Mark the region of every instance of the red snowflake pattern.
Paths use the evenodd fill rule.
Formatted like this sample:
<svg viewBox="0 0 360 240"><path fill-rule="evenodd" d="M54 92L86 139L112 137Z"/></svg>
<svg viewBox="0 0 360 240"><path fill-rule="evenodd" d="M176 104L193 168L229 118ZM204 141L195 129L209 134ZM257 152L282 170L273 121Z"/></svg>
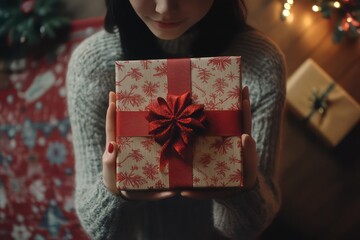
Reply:
<svg viewBox="0 0 360 240"><path fill-rule="evenodd" d="M201 80L202 83L208 83L208 81L213 74L208 70L210 69L205 68L201 68L199 67L198 69L197 78Z"/></svg>
<svg viewBox="0 0 360 240"><path fill-rule="evenodd" d="M119 151L121 152L129 147L130 147L133 142L131 138L129 137L119 137L118 141L117 142Z"/></svg>
<svg viewBox="0 0 360 240"><path fill-rule="evenodd" d="M131 68L131 71L130 71L123 76L124 77L116 81L116 85L119 86L120 86L123 81L127 78L130 77L135 80L137 81L141 79L142 77L143 79L143 76L139 69L137 68Z"/></svg>
<svg viewBox="0 0 360 240"><path fill-rule="evenodd" d="M164 183L160 180L158 180L155 184L155 188L158 189L164 189L166 187Z"/></svg>
<svg viewBox="0 0 360 240"><path fill-rule="evenodd" d="M141 65L142 65L144 69L150 69L150 66L152 62L151 60L143 60L141 61Z"/></svg>
<svg viewBox="0 0 360 240"><path fill-rule="evenodd" d="M214 86L216 92L219 93L225 94L224 93L224 88L228 87L228 83L225 82L227 81L223 78L218 78L213 85L213 88Z"/></svg>
<svg viewBox="0 0 360 240"><path fill-rule="evenodd" d="M203 153L201 157L200 158L200 162L204 168L207 168L208 166L211 162L212 161L214 160L211 155L212 154L206 153L204 155Z"/></svg>
<svg viewBox="0 0 360 240"><path fill-rule="evenodd" d="M123 71L123 69L125 65L119 62L116 62L116 66L119 71Z"/></svg>
<svg viewBox="0 0 360 240"><path fill-rule="evenodd" d="M242 91L240 87L241 86L237 86L233 88L231 88L233 89L228 92L228 97L233 99L237 99L239 100L241 99L241 95Z"/></svg>
<svg viewBox="0 0 360 240"><path fill-rule="evenodd" d="M121 183L122 183L122 189L127 189L131 187L134 188L139 188L143 185L147 183L146 179L143 177L134 173L132 168L131 172L121 172L117 174L117 181Z"/></svg>
<svg viewBox="0 0 360 240"><path fill-rule="evenodd" d="M234 87L232 90L228 91L227 96L225 99L220 100L219 104L223 104L227 101L231 99L235 99L237 100L235 104L233 102L229 110L236 110L240 109L241 100L240 102L241 96L241 91L240 87L236 86L238 87ZM221 87L221 83L219 83L219 87ZM215 86L217 83L213 85ZM216 99L216 98L217 97L213 98ZM223 91L222 93L224 93Z"/></svg>
<svg viewBox="0 0 360 240"><path fill-rule="evenodd" d="M141 153L139 149L132 149L132 152L125 158L129 158L135 160L137 162L139 162L143 160L144 158L144 157Z"/></svg>
<svg viewBox="0 0 360 240"><path fill-rule="evenodd" d="M214 143L212 143L210 147L215 149L222 154L226 154L229 149L233 149L233 146L231 142L231 139L226 137L224 137L220 139L216 139Z"/></svg>
<svg viewBox="0 0 360 240"><path fill-rule="evenodd" d="M230 57L216 57L209 60L209 65L213 65L216 69L222 71L226 70L226 69L230 64L231 66L231 61Z"/></svg>
<svg viewBox="0 0 360 240"><path fill-rule="evenodd" d="M151 137L147 138L146 139L146 140L141 141L142 146L148 151L150 151L155 142L154 138L149 138Z"/></svg>
<svg viewBox="0 0 360 240"><path fill-rule="evenodd" d="M210 179L210 182L211 180L212 184L209 185L211 186L216 186L219 180L220 179L216 176L212 176Z"/></svg>
<svg viewBox="0 0 360 240"><path fill-rule="evenodd" d="M215 169L218 175L225 176L225 172L229 170L230 170L230 169L225 161L220 161L216 163L216 165Z"/></svg>
<svg viewBox="0 0 360 240"><path fill-rule="evenodd" d="M240 80L239 76L236 75L232 72L230 72L226 77L232 82L235 80Z"/></svg>
<svg viewBox="0 0 360 240"><path fill-rule="evenodd" d="M117 95L117 99L121 102L123 107L126 109L128 109L128 107L126 106L130 105L134 107L138 107L145 102L145 101L144 97L139 94L133 93L131 88L131 91L129 92L125 91L121 91L116 94Z"/></svg>
<svg viewBox="0 0 360 240"><path fill-rule="evenodd" d="M207 94L205 90L199 86L200 85L194 82L192 82L193 87L200 91L202 94L200 95L204 96L208 95Z"/></svg>
<svg viewBox="0 0 360 240"><path fill-rule="evenodd" d="M159 170L159 165L152 164L148 162L146 162L144 167L142 167L143 173L147 178L152 180L156 179L156 175L158 174Z"/></svg>
<svg viewBox="0 0 360 240"><path fill-rule="evenodd" d="M195 168L197 172L203 175L203 180L204 178L206 182L207 178L208 180L209 178L208 174L201 169L197 167Z"/></svg>
<svg viewBox="0 0 360 240"><path fill-rule="evenodd" d="M136 80L136 81L140 80L143 76L139 69L137 68L131 68L131 72L128 73L132 79Z"/></svg>
<svg viewBox="0 0 360 240"><path fill-rule="evenodd" d="M143 84L142 89L146 96L151 98L155 97L155 96L158 91L158 87L159 89L160 85L159 83L154 83L149 81L145 81L144 86Z"/></svg>
<svg viewBox="0 0 360 240"><path fill-rule="evenodd" d="M137 161L135 162L139 162L143 160L144 158L144 157L141 153L139 149L132 149L130 154L129 154L121 161L116 164L118 165L116 166L121 167L124 162L131 159L132 160Z"/></svg>
<svg viewBox="0 0 360 240"><path fill-rule="evenodd" d="M196 184L200 182L200 179L198 177L194 177L193 179L193 183Z"/></svg>
<svg viewBox="0 0 360 240"><path fill-rule="evenodd" d="M229 181L233 183L241 183L243 178L242 173L243 172L239 169L237 169L234 173L230 174L230 179Z"/></svg>
<svg viewBox="0 0 360 240"><path fill-rule="evenodd" d="M159 77L167 76L167 65L164 63L161 64L161 65L155 68L156 74L153 75Z"/></svg>
<svg viewBox="0 0 360 240"><path fill-rule="evenodd" d="M233 164L241 163L241 159L237 158L233 155L229 158L229 162Z"/></svg>
<svg viewBox="0 0 360 240"><path fill-rule="evenodd" d="M230 107L229 106L229 110L234 111L241 109L241 103L239 102L235 103L232 103Z"/></svg>
<svg viewBox="0 0 360 240"><path fill-rule="evenodd" d="M197 94L192 94L192 99L194 104L195 103L199 104L198 101L199 98Z"/></svg>
<svg viewBox="0 0 360 240"><path fill-rule="evenodd" d="M138 170L138 166L133 165L132 167L131 165L131 171L135 171Z"/></svg>
<svg viewBox="0 0 360 240"><path fill-rule="evenodd" d="M237 142L237 147L240 149L242 149L242 142L240 137Z"/></svg>
<svg viewBox="0 0 360 240"><path fill-rule="evenodd" d="M216 94L212 93L213 94L210 94L208 99L206 99L204 104L206 108L206 109L211 110L216 110L216 108L218 104L217 101L216 103L217 98Z"/></svg>

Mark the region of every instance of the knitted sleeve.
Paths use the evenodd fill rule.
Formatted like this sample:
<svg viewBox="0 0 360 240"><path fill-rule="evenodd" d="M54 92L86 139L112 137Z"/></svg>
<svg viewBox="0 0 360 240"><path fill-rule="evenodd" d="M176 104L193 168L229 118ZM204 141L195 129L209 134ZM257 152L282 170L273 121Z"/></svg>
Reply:
<svg viewBox="0 0 360 240"><path fill-rule="evenodd" d="M116 39L111 37L105 38L103 31L92 36L80 44L74 51L68 65L67 80L67 93L68 109L71 123L75 161L76 178L75 181L75 205L78 216L83 227L92 239L101 239L113 236L120 230L118 224L123 206L126 205L122 199L110 193L103 184L101 179L102 163L102 157L105 147L105 119L108 102L108 93L110 89L114 90L114 73L108 69L114 69L114 62L104 59L112 59L108 56L109 52L104 49L119 49L119 44ZM114 56L118 56L118 52L113 52ZM100 40L102 44L98 44Z"/></svg>
<svg viewBox="0 0 360 240"><path fill-rule="evenodd" d="M250 97L253 125L252 135L257 145L257 152L259 156L258 177L255 188L249 191L244 192L238 196L232 198L213 201L213 215L215 227L225 235L233 239L252 239L255 237L269 225L279 209L281 200L279 189L273 178L275 162L277 158L277 152L281 129L285 95L285 63L283 54L272 41L259 33L255 32L250 32L237 41L232 47L230 54L240 54L242 58L243 86L248 85L250 92Z"/></svg>

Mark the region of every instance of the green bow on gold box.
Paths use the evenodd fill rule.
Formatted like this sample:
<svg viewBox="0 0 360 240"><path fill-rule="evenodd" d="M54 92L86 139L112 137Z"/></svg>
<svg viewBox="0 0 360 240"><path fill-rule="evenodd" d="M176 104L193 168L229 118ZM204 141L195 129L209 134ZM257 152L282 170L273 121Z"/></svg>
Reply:
<svg viewBox="0 0 360 240"><path fill-rule="evenodd" d="M351 130L360 120L360 105L339 85L312 59L307 59L289 78L287 82L287 105L291 111L300 118L307 122L308 125L324 140L327 145L334 147L338 145Z"/></svg>

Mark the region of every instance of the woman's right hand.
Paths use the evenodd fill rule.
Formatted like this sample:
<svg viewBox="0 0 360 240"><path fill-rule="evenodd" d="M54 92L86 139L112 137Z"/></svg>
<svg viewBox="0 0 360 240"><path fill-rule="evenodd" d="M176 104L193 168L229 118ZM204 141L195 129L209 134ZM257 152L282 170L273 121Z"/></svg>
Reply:
<svg viewBox="0 0 360 240"><path fill-rule="evenodd" d="M116 104L115 106L116 98L116 94L113 92L109 92L109 103L106 116L106 148L103 155L102 159L103 169L102 173L103 175L103 182L107 189L114 194L121 195L124 199L133 200L158 200L171 197L177 194L173 191L146 192L148 191L141 192L125 191L119 191L116 187L116 158L118 149L117 145L115 141L115 134Z"/></svg>

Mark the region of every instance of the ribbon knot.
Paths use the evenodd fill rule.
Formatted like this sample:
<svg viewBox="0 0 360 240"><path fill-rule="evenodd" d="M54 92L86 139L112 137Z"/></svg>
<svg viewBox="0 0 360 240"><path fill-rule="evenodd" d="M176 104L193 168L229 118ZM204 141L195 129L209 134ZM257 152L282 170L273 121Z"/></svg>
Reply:
<svg viewBox="0 0 360 240"><path fill-rule="evenodd" d="M335 87L335 83L330 83L325 90L320 94L315 90L313 90L311 100L310 98L311 104L311 109L310 113L306 116L305 121L305 122L309 121L314 114L317 113L322 117L325 115L326 111L328 108L328 97L330 93Z"/></svg>
<svg viewBox="0 0 360 240"><path fill-rule="evenodd" d="M162 170L167 163L167 158L165 157L169 154L177 154L181 159L186 160L185 158L187 150L187 146L189 146L199 130L205 129L204 123L206 118L204 111L204 106L199 104L192 104L192 100L188 91L184 94L179 96L175 95L168 95L166 100L160 97L155 101L149 105L149 112L146 118L149 123L149 134L153 135L156 142L163 146L162 147L160 157L160 169Z"/></svg>

